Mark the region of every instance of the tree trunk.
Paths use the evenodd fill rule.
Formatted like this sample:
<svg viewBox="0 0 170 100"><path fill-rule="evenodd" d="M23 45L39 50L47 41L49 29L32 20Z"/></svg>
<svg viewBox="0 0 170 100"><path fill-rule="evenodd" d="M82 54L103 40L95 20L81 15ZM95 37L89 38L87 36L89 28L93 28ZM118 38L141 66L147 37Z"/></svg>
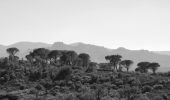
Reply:
<svg viewBox="0 0 170 100"><path fill-rule="evenodd" d="M153 72L154 76L156 73L156 71L154 69Z"/></svg>
<svg viewBox="0 0 170 100"><path fill-rule="evenodd" d="M116 71L118 71L117 64L115 67Z"/></svg>

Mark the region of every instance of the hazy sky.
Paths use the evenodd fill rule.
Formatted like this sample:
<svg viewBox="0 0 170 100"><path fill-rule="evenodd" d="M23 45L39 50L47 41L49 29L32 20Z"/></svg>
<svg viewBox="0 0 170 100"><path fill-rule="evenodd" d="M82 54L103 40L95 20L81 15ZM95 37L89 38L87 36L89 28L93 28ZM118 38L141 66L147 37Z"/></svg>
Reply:
<svg viewBox="0 0 170 100"><path fill-rule="evenodd" d="M51 43L58 41L62 41L66 43L81 42L92 44L99 45L111 48L124 47L130 49L137 49L160 50L170 50L170 0L0 0L0 44L7 45L17 42L22 41L40 42Z"/></svg>

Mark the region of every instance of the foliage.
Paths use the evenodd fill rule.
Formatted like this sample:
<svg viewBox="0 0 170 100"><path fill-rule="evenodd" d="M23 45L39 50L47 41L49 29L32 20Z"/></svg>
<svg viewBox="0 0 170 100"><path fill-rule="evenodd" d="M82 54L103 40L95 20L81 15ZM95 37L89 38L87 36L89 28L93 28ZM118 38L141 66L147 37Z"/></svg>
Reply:
<svg viewBox="0 0 170 100"><path fill-rule="evenodd" d="M147 73L148 71L148 67L150 63L151 62L141 62L137 64L138 68L137 67L135 71L138 71L142 73Z"/></svg>
<svg viewBox="0 0 170 100"><path fill-rule="evenodd" d="M150 63L148 66L148 69L151 69L153 72L154 75L155 73L158 68L159 67L160 67L159 63L153 62L154 63Z"/></svg>
<svg viewBox="0 0 170 100"><path fill-rule="evenodd" d="M71 76L72 70L70 67L66 66L62 67L61 67L58 72L57 72L55 76L51 76L54 77L51 79L58 80L64 80L68 78L69 78L70 74Z"/></svg>
<svg viewBox="0 0 170 100"><path fill-rule="evenodd" d="M82 53L77 56L82 60L83 63L82 64L83 67L88 67L89 65L90 60L90 56L89 55L85 53Z"/></svg>
<svg viewBox="0 0 170 100"><path fill-rule="evenodd" d="M130 67L133 63L133 61L131 60L124 60L120 62L120 66L121 65L128 70L126 71L128 72Z"/></svg>
<svg viewBox="0 0 170 100"><path fill-rule="evenodd" d="M0 61L0 98L6 99L10 99L15 100L15 98L23 100L169 100L170 87L169 72L165 73L156 73L157 68L159 68L159 64L155 62L152 63L148 62L142 62L138 63L138 67L135 72L129 71L130 66L134 62L130 60L125 60L121 61L122 57L121 55L109 55L104 58L110 62L108 63L101 63L91 62L88 54L84 53L78 54L74 51L64 50L49 50L44 48L40 48L36 49L31 52L26 56L27 60L21 60L17 58L16 54L19 50L14 48L8 50L9 53L9 57L1 58ZM118 66L122 66L128 70L124 72L119 70L118 70ZM148 70L152 70L154 74L147 73ZM7 93L1 94L1 90L7 91L5 92ZM111 69L112 66L114 70Z"/></svg>
<svg viewBox="0 0 170 100"><path fill-rule="evenodd" d="M121 60L122 56L120 55L108 55L110 56L106 56L105 59L108 60L109 60L110 64L113 65L114 69L114 70L118 70L118 67L117 67Z"/></svg>

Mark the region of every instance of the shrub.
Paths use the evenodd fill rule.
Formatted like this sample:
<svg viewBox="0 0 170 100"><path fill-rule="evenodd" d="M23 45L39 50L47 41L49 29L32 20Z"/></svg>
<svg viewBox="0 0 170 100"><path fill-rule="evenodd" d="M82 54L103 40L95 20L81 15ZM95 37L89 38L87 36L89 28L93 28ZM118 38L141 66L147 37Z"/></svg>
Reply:
<svg viewBox="0 0 170 100"><path fill-rule="evenodd" d="M44 87L41 85L39 84L35 86L35 89L40 90L44 90Z"/></svg>
<svg viewBox="0 0 170 100"><path fill-rule="evenodd" d="M137 79L136 79L131 82L131 86L137 86L141 85L140 81Z"/></svg>
<svg viewBox="0 0 170 100"><path fill-rule="evenodd" d="M36 94L37 92L38 91L34 88L32 88L29 93L30 94Z"/></svg>
<svg viewBox="0 0 170 100"><path fill-rule="evenodd" d="M48 79L42 79L41 81L40 79L40 84L47 89L50 89L53 85L52 81Z"/></svg>
<svg viewBox="0 0 170 100"><path fill-rule="evenodd" d="M119 93L121 98L128 98L128 100L129 100L131 96L138 94L140 94L140 89L137 87L133 87L125 86L125 87L118 90Z"/></svg>
<svg viewBox="0 0 170 100"><path fill-rule="evenodd" d="M163 85L155 85L152 87L156 90L160 90L163 89Z"/></svg>
<svg viewBox="0 0 170 100"><path fill-rule="evenodd" d="M140 95L139 97L134 100L151 100L145 95Z"/></svg>
<svg viewBox="0 0 170 100"><path fill-rule="evenodd" d="M106 76L102 76L100 77L99 78L99 82L104 83L105 82L109 82L110 81L110 77Z"/></svg>
<svg viewBox="0 0 170 100"><path fill-rule="evenodd" d="M161 96L155 96L150 100L163 100L165 99Z"/></svg>
<svg viewBox="0 0 170 100"><path fill-rule="evenodd" d="M152 87L148 85L144 86L143 85L142 92L143 93L152 91Z"/></svg>
<svg viewBox="0 0 170 100"><path fill-rule="evenodd" d="M97 100L100 100L104 95L105 97L106 91L104 91L104 87L101 85L97 85L97 89L95 91L95 96Z"/></svg>
<svg viewBox="0 0 170 100"><path fill-rule="evenodd" d="M69 78L70 75L71 77L72 69L70 67L66 66L62 67L61 67L55 77L54 80L64 80Z"/></svg>
<svg viewBox="0 0 170 100"><path fill-rule="evenodd" d="M168 77L170 77L170 71L168 71L167 74Z"/></svg>
<svg viewBox="0 0 170 100"><path fill-rule="evenodd" d="M92 84L97 82L98 80L98 75L93 73L91 75L90 73L91 81L88 83Z"/></svg>
<svg viewBox="0 0 170 100"><path fill-rule="evenodd" d="M109 97L110 95L113 99L113 97L119 98L120 97L120 93L119 95L118 91L111 89L109 92Z"/></svg>
<svg viewBox="0 0 170 100"><path fill-rule="evenodd" d="M89 76L85 76L81 78L84 78L82 79L82 83L90 83L91 81L91 77Z"/></svg>
<svg viewBox="0 0 170 100"><path fill-rule="evenodd" d="M81 87L82 87L82 83L79 81L78 80L75 84L75 90L80 91Z"/></svg>
<svg viewBox="0 0 170 100"><path fill-rule="evenodd" d="M132 95L130 98L130 100L151 100L146 96L148 95L142 94L135 94L137 95Z"/></svg>
<svg viewBox="0 0 170 100"><path fill-rule="evenodd" d="M0 97L1 100L17 100L19 99L19 97L15 95L9 94L3 97ZM1 99L1 98L2 98L3 99Z"/></svg>
<svg viewBox="0 0 170 100"><path fill-rule="evenodd" d="M35 70L30 70L30 71L28 75L30 81L35 81L41 78L41 72L37 69L33 69Z"/></svg>
<svg viewBox="0 0 170 100"><path fill-rule="evenodd" d="M23 90L27 87L25 86L27 85L21 84L19 88L21 89L19 90Z"/></svg>
<svg viewBox="0 0 170 100"><path fill-rule="evenodd" d="M81 94L77 95L78 100L96 100L95 97L94 93L91 91L91 92L79 93Z"/></svg>
<svg viewBox="0 0 170 100"><path fill-rule="evenodd" d="M66 100L76 100L76 98L75 94L71 93L70 94L69 93L65 99Z"/></svg>
<svg viewBox="0 0 170 100"><path fill-rule="evenodd" d="M154 93L148 93L146 94L149 99L150 97L150 100L167 100L163 98L162 94Z"/></svg>
<svg viewBox="0 0 170 100"><path fill-rule="evenodd" d="M109 96L106 96L102 97L102 99L100 100L114 100Z"/></svg>
<svg viewBox="0 0 170 100"><path fill-rule="evenodd" d="M123 85L123 81L120 79L116 79L114 84L118 85L116 86Z"/></svg>

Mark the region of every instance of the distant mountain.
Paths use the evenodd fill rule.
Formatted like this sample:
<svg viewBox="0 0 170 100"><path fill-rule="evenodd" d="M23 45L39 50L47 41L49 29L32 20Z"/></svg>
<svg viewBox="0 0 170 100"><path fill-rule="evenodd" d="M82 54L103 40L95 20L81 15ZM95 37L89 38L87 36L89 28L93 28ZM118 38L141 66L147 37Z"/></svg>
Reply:
<svg viewBox="0 0 170 100"><path fill-rule="evenodd" d="M13 47L20 48L20 50L24 50L37 48L38 46L38 48L41 47L50 47L51 45L52 44L48 44L39 42L20 42L7 46L9 47Z"/></svg>
<svg viewBox="0 0 170 100"><path fill-rule="evenodd" d="M170 55L170 51L156 51L154 52L160 54L165 55Z"/></svg>
<svg viewBox="0 0 170 100"><path fill-rule="evenodd" d="M42 47L47 48L51 50L56 50L54 49L63 50L73 50L77 52L78 53L87 53L91 56L91 60L99 63L102 62L106 62L105 57L106 55L119 54L123 56L123 59L130 59L134 61L135 62L133 67L131 68L132 70L136 68L136 64L139 62L144 61L156 62L160 63L161 67L160 66L159 71L170 71L170 55L164 55L158 52L154 52L146 50L129 50L125 48L121 47L116 49L110 49L100 46L93 45L89 44L80 43L66 44L62 42L56 42L53 44L38 43L26 42L21 42L8 46L1 46L0 44L0 56L7 56L5 49L11 47L18 47L16 48L20 49L20 53L18 54L20 57L24 57L27 54L32 50L36 48L40 48Z"/></svg>
<svg viewBox="0 0 170 100"><path fill-rule="evenodd" d="M70 45L62 43L63 42L57 42L52 45L51 49L70 50L73 50L79 53L84 53L82 52L88 53L91 57L92 60L98 62L106 62L105 57L107 55L115 54L119 54L123 56L123 59L130 59L134 61L135 62L133 67L131 68L134 69L135 69L138 62L145 61L155 62L159 62L161 66L162 67L158 70L161 71L165 71L170 70L170 56L166 55L157 54L157 53L146 50L129 50L125 48L121 47L117 49L109 49L104 47L88 44L78 43L70 44Z"/></svg>
<svg viewBox="0 0 170 100"><path fill-rule="evenodd" d="M40 47L44 48L42 47L46 48L51 46L51 44L42 43L38 42L20 42L6 46L4 46L0 45L0 57L2 57L7 56L6 49L11 47L15 47L19 49L20 51L20 53L18 53L18 56L22 58L26 56L25 55L29 53L31 51L36 48L42 48Z"/></svg>

